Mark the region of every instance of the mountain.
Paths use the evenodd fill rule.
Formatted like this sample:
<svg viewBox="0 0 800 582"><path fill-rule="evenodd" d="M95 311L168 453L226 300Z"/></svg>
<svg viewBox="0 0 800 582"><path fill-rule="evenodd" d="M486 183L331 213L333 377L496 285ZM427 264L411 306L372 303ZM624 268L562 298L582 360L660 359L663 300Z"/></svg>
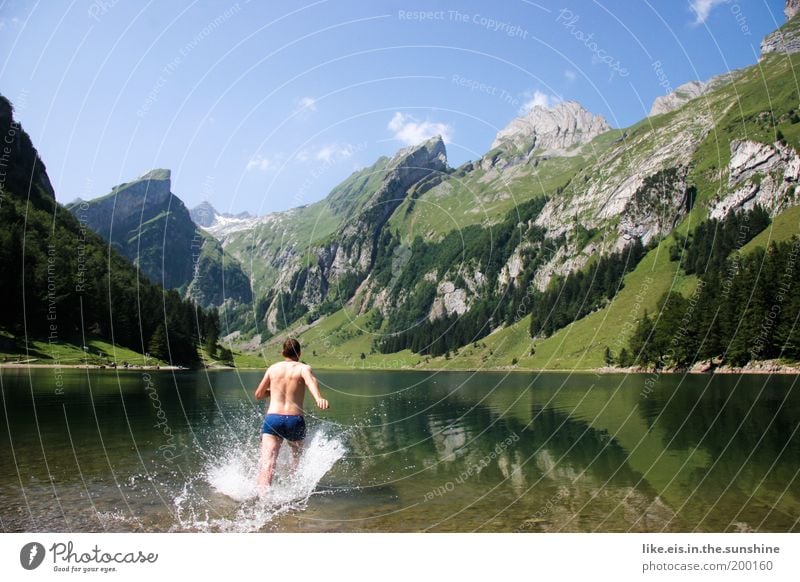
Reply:
<svg viewBox="0 0 800 582"><path fill-rule="evenodd" d="M321 202L285 212L262 216L247 227L228 232L222 239L226 250L242 260L245 268L249 267L254 289L269 289L258 303L256 311L259 322L268 333L274 333L308 312L334 310L351 298L357 287L370 272L377 250L378 238L386 222L414 187L418 194L441 178L447 171L445 145L440 137L435 137L418 146L403 149L392 158L382 158L370 167L354 173Z"/></svg>
<svg viewBox="0 0 800 582"><path fill-rule="evenodd" d="M114 187L110 194L88 201L75 201L66 207L82 222L110 243L112 247L131 260L150 280L170 289L175 289L204 306L220 306L229 300L236 304L250 304L252 297L249 280L237 261L225 255L218 241L195 224L186 206L171 190L171 172L165 169L155 169L130 182Z"/></svg>
<svg viewBox="0 0 800 582"><path fill-rule="evenodd" d="M5 147L0 158L0 257L0 294L5 306L0 312L0 348L3 352L20 353L28 358L60 361L60 354L70 349L81 356L77 361L87 362L86 344L93 346L93 357L96 353L96 339L112 349L104 354L107 359L117 359L120 353L137 356L128 350L117 350L121 346L143 354L149 350L153 358L182 365L196 365L199 360L197 344L211 336L216 340L217 316L145 279L136 267L57 202L45 167L29 137L13 116L13 109L6 97L0 96L0 133L5 136ZM164 181L169 179L162 173L154 173L134 189L152 187L153 198L165 198ZM122 207L128 202L122 197Z"/></svg>
<svg viewBox="0 0 800 582"><path fill-rule="evenodd" d="M240 221L247 221L256 218L247 211L235 214L225 213L219 213L208 201L204 201L190 210L190 215L193 221L196 225L207 229L212 228L221 223L229 220Z"/></svg>
<svg viewBox="0 0 800 582"><path fill-rule="evenodd" d="M505 147L526 148L528 154L535 151L537 155L566 155L575 146L585 144L611 128L602 116L592 114L575 102L562 102L550 108L539 105L535 106L525 115L515 119L498 133L491 148Z"/></svg>
<svg viewBox="0 0 800 582"><path fill-rule="evenodd" d="M650 117L625 129L611 129L603 118L572 102L534 108L499 132L488 153L455 169L447 167L444 143L435 139L376 162L333 189L326 199L305 207L231 224L219 237L226 251L238 259L253 280L256 330L242 330L242 344L255 348L294 333L328 365L340 365L362 352L366 361L395 362L402 366L425 365L423 358L459 352L459 362L466 367L511 364L537 367L602 366L606 347L618 352L633 330L619 327L644 309L657 309L660 295L675 286L689 293L699 276L686 271L676 257L678 240L690 246L694 226L760 208L775 225L783 225L800 201L795 191L799 176L800 114L792 72L800 58L780 51L764 54L759 65L679 88L671 97L658 100ZM798 21L794 17L781 30L792 30Z"/></svg>

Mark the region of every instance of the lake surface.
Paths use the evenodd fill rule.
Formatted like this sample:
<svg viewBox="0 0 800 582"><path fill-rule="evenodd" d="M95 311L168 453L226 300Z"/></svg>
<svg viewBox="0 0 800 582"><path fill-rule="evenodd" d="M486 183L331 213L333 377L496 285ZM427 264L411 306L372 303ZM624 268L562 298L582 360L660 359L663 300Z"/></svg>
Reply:
<svg viewBox="0 0 800 582"><path fill-rule="evenodd" d="M0 421L0 528L4 531L425 531L492 532L623 531L800 531L800 396L796 376L686 376L424 372L318 371L321 386L332 407L325 413L309 409L306 453L296 476L279 478L266 500L253 495L263 406L251 398L262 371L69 371L4 369L0 371L3 411Z"/></svg>

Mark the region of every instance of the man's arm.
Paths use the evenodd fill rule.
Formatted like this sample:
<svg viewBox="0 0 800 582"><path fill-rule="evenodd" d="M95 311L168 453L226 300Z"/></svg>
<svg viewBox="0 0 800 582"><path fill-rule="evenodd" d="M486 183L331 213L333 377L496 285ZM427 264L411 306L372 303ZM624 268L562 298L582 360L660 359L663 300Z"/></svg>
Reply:
<svg viewBox="0 0 800 582"><path fill-rule="evenodd" d="M270 383L269 368L268 368L262 380L257 388L255 392L255 398L259 400L266 398L270 389Z"/></svg>
<svg viewBox="0 0 800 582"><path fill-rule="evenodd" d="M322 411L330 407L328 401L322 397L318 387L317 381L312 372L310 366L305 365L302 371L302 375L304 382L315 399L317 405Z"/></svg>

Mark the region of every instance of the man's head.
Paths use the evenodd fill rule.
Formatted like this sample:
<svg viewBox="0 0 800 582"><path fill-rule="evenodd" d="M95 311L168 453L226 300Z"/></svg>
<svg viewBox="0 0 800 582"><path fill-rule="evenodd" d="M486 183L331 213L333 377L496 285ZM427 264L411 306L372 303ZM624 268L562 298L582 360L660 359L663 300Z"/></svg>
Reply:
<svg viewBox="0 0 800 582"><path fill-rule="evenodd" d="M289 358L295 360L299 360L301 353L301 347L299 341L293 338L289 338L285 340L283 345L282 354L284 357Z"/></svg>

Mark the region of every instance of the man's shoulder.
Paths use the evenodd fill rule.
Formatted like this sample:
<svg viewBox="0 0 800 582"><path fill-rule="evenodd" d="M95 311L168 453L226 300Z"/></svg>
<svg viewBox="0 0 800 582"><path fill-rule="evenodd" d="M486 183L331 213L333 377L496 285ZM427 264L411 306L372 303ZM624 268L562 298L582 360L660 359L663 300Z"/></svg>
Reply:
<svg viewBox="0 0 800 582"><path fill-rule="evenodd" d="M311 366L303 362L280 361L272 364L267 369L267 373L271 370L276 370L289 368L290 369L298 369L303 371L307 370L311 371Z"/></svg>

